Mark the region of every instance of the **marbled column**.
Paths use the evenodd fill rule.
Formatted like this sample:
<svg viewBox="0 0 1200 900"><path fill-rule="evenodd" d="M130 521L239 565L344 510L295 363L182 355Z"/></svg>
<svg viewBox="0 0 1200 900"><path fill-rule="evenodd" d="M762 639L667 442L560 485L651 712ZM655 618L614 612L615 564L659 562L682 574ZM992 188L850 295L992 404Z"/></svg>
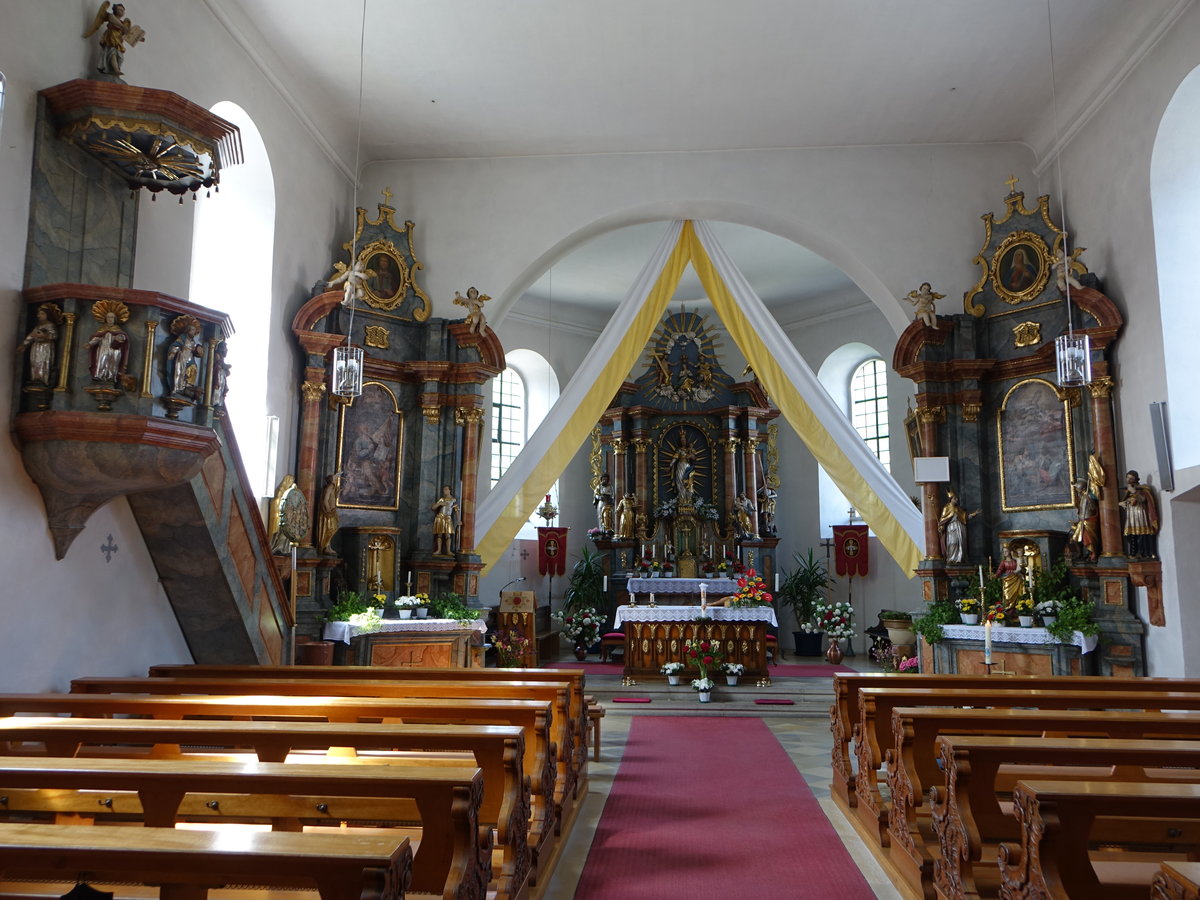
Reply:
<svg viewBox="0 0 1200 900"><path fill-rule="evenodd" d="M649 455L651 447L651 442L648 438L640 437L635 437L632 442L635 454L635 480L634 493L638 500L638 514L649 516L649 507L651 495L649 479ZM640 538L641 534L637 532L636 537Z"/></svg>
<svg viewBox="0 0 1200 900"><path fill-rule="evenodd" d="M733 507L733 503L737 493L737 476L736 455L741 442L739 438L731 434L723 441L724 457L725 491L725 510L727 517L727 522L731 524L737 521Z"/></svg>
<svg viewBox="0 0 1200 900"><path fill-rule="evenodd" d="M613 456L613 474L612 478L614 494L614 506L628 491L627 485L628 479L626 468L626 459L627 441L620 438L614 438L610 443Z"/></svg>
<svg viewBox="0 0 1200 900"><path fill-rule="evenodd" d="M455 421L464 428L463 447L461 517L459 553L470 553L474 551L474 538L476 495L483 410L475 407L457 407L455 411Z"/></svg>
<svg viewBox="0 0 1200 900"><path fill-rule="evenodd" d="M925 558L931 560L942 560L941 540L938 528L939 502L937 484L923 484L923 499L922 506L926 547ZM944 406L926 406L916 408L915 413L920 431L921 451L925 456L936 455L938 444L937 424L945 421L946 411Z"/></svg>
<svg viewBox="0 0 1200 900"><path fill-rule="evenodd" d="M321 401L326 391L326 384L322 381L305 380L301 385L302 395L300 442L297 458L296 484L305 497L312 512L316 510L316 473L320 427ZM310 517L309 527L303 539L303 546L312 546L312 517ZM314 375L321 378L321 373L310 370L307 374L310 378Z"/></svg>
<svg viewBox="0 0 1200 900"><path fill-rule="evenodd" d="M747 421L743 455L744 477L744 490L751 506L751 520L755 525L755 532L757 532L758 515L757 502L757 454L758 432L757 421L752 415Z"/></svg>
<svg viewBox="0 0 1200 900"><path fill-rule="evenodd" d="M1110 376L1101 376L1088 385L1091 401L1092 435L1094 451L1101 461L1105 482L1099 501L1101 555L1108 557L1123 555L1124 551L1120 518L1119 499L1123 482L1117 472L1115 443L1111 399L1113 380Z"/></svg>

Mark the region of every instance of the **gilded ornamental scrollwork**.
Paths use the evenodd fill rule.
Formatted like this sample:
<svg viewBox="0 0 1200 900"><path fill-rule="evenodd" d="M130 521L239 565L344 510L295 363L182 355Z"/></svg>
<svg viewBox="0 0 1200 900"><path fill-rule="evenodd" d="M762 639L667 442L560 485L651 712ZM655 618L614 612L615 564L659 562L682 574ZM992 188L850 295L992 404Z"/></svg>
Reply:
<svg viewBox="0 0 1200 900"><path fill-rule="evenodd" d="M946 422L946 408L939 405L937 406L919 406L914 410L914 414L919 424L942 424Z"/></svg>
<svg viewBox="0 0 1200 900"><path fill-rule="evenodd" d="M364 330L365 334L364 339L366 346L382 349L389 349L390 345L390 336L389 331L386 327L378 325L367 325Z"/></svg>
<svg viewBox="0 0 1200 900"><path fill-rule="evenodd" d="M1041 324L1036 322L1028 321L1019 324L1013 328L1014 342L1014 346L1019 348L1031 346L1035 346L1041 343Z"/></svg>
<svg viewBox="0 0 1200 900"><path fill-rule="evenodd" d="M305 402L318 402L323 396L327 389L324 382L316 382L304 381L301 386L302 397Z"/></svg>
<svg viewBox="0 0 1200 900"><path fill-rule="evenodd" d="M961 404L962 421L972 423L979 421L982 410L982 403L976 402L965 402Z"/></svg>
<svg viewBox="0 0 1200 900"><path fill-rule="evenodd" d="M475 407L455 407L455 421L458 426L472 425L477 425L482 422L484 413L482 409Z"/></svg>
<svg viewBox="0 0 1200 900"><path fill-rule="evenodd" d="M1114 387L1114 381L1112 377L1108 376L1100 376L1093 379L1087 386L1089 391L1093 397L1100 399L1106 399L1110 398Z"/></svg>
<svg viewBox="0 0 1200 900"><path fill-rule="evenodd" d="M432 425L436 425L440 422L441 416L441 407L437 405L426 405L422 407L422 413L427 424Z"/></svg>

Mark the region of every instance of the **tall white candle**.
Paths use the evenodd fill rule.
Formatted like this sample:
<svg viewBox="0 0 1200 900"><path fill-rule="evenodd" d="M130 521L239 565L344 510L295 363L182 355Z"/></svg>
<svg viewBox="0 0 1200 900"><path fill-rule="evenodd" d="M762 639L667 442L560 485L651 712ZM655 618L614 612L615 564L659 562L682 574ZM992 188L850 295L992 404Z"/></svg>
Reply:
<svg viewBox="0 0 1200 900"><path fill-rule="evenodd" d="M985 664L992 664L992 622L990 619L985 622L985 637L984 660Z"/></svg>
<svg viewBox="0 0 1200 900"><path fill-rule="evenodd" d="M407 574L407 584L411 586L412 578L412 573L410 569Z"/></svg>
<svg viewBox="0 0 1200 900"><path fill-rule="evenodd" d="M652 559L656 558L656 546L652 544L651 548L652 554L651 552Z"/></svg>
<svg viewBox="0 0 1200 900"><path fill-rule="evenodd" d="M979 578L980 596L981 604L984 594L984 580L983 567L981 564L978 569L979 573Z"/></svg>
<svg viewBox="0 0 1200 900"><path fill-rule="evenodd" d="M706 599L707 589L707 585L701 583L700 588L701 603L704 605Z"/></svg>
<svg viewBox="0 0 1200 900"><path fill-rule="evenodd" d="M774 590L777 594L780 588L780 574L776 571L774 578Z"/></svg>
<svg viewBox="0 0 1200 900"><path fill-rule="evenodd" d="M606 574L603 578L603 589L606 593L608 590L608 577Z"/></svg>
<svg viewBox="0 0 1200 900"><path fill-rule="evenodd" d="M649 604L654 606L655 602L655 594L652 592L650 592L649 597Z"/></svg>

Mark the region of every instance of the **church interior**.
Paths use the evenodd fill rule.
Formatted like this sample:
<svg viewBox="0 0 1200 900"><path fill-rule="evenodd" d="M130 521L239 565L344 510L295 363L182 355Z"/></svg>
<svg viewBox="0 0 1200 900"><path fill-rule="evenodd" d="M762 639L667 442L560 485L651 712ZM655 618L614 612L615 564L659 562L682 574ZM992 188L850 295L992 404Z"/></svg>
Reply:
<svg viewBox="0 0 1200 900"><path fill-rule="evenodd" d="M443 749L478 762L386 767L388 785L344 784L310 764L277 776L369 809L388 790L413 792L402 844L369 829L320 855L356 873L373 852L371 897L658 898L691 876L635 863L637 852L671 852L628 784L642 774L681 791L752 758L781 781L750 772L720 790L777 795L771 815L818 824L783 839L739 823L742 854L757 841L830 842L805 887L729 862L747 897L1200 897L1200 744L1192 585L1199 581L1200 401L1189 360L1200 315L1186 271L1200 237L1200 8L1194 0L985 0L551 3L363 0L333 8L307 0L46 1L8 6L0 50L0 337L12 440L5 443L4 641L0 793L27 791L29 808L0 810L0 882L20 874L14 820L27 858L59 846L42 821L100 817L28 798L77 783L26 751L54 740L15 721L26 715L89 717L95 743L188 746L209 702L213 746L253 746L254 721L216 729L234 677L255 679L261 718L316 716L357 754ZM469 813L437 844L419 824L453 791ZM121 791L162 759L99 769L97 789ZM275 813L269 831L336 831L296 811ZM122 848L66 841L93 874ZM231 799L235 787L198 767L171 773ZM296 727L290 755L339 743ZM196 877L163 897L226 896ZM293 896L295 871L262 896ZM263 782L283 756L260 749ZM706 815L680 799L678 820ZM692 855L677 864L709 878Z"/></svg>

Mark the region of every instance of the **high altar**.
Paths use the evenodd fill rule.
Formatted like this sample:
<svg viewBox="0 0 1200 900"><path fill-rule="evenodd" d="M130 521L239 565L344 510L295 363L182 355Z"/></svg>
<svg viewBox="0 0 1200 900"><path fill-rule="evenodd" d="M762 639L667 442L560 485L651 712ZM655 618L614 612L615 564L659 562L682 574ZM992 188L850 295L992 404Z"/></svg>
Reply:
<svg viewBox="0 0 1200 900"><path fill-rule="evenodd" d="M982 246L972 262L980 268L978 282L964 294L962 313L915 319L895 346L893 368L915 382L916 406L908 418L908 438L913 457L950 457L949 484L922 483L926 552L918 572L927 603L977 595L982 574L1020 567L1045 570L1066 558L1071 587L1093 601L1101 636L1099 648L1063 645L1051 653L1053 641L1014 639L996 646L996 662L1006 671L1048 675L1091 670L1102 675L1142 675L1145 671L1142 642L1145 626L1132 612L1132 592L1137 585L1149 589L1150 625L1163 625L1158 563L1149 536L1135 544L1123 539L1123 506L1128 506L1136 460L1120 460L1114 430L1112 354L1124 321L1080 258L1084 251L1052 221L1047 195L1028 207L1013 177L1002 215L985 214ZM1069 332L1090 337L1091 378L1083 386L1059 387L1055 339ZM950 634L935 649L937 671L973 671L981 666L981 640L965 632ZM1066 356L1063 363L1082 363L1083 358Z"/></svg>
<svg viewBox="0 0 1200 900"><path fill-rule="evenodd" d="M719 344L703 315L685 311L666 316L652 337L642 374L624 385L593 431L590 458L597 523L588 535L605 558L611 586L618 590L643 557L653 556L660 565L670 560L678 577L693 578L725 558L736 558L771 580L776 570L775 504L779 482L775 418L780 415L748 368L739 382L722 370L718 355Z"/></svg>

